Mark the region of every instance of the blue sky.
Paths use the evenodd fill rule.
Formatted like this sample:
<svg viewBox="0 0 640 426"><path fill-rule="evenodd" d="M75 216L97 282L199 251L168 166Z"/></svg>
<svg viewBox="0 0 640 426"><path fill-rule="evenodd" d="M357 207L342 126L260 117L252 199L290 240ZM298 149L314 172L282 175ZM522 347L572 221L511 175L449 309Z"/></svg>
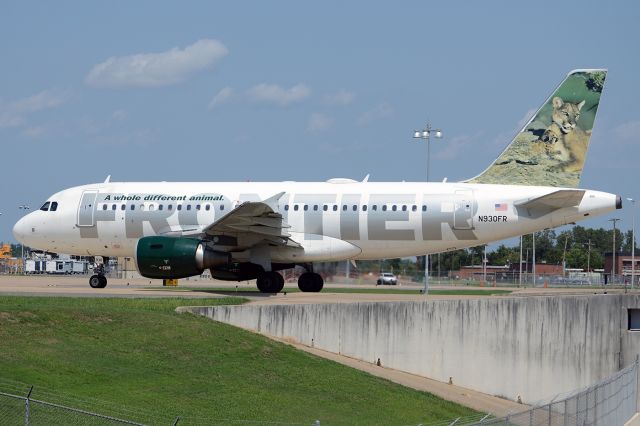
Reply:
<svg viewBox="0 0 640 426"><path fill-rule="evenodd" d="M425 179L426 148L411 138L413 129L423 127L427 119L444 131L445 138L432 142L430 175L433 180L470 178L485 168L509 142L517 129L571 69L605 67L609 72L580 186L636 197L638 185L634 178L639 162L640 116L637 43L640 38L638 2L534 2L439 2L225 2L12 2L4 2L0 19L0 141L3 182L0 200L0 240L12 241L11 228L22 212L17 208L21 203L36 208L51 194L66 187L101 181L110 173L116 181L237 181L324 180L334 177L361 178L370 172L372 181L417 181ZM631 227L631 208L615 214L624 230ZM605 218L582 222L587 226L608 226Z"/></svg>

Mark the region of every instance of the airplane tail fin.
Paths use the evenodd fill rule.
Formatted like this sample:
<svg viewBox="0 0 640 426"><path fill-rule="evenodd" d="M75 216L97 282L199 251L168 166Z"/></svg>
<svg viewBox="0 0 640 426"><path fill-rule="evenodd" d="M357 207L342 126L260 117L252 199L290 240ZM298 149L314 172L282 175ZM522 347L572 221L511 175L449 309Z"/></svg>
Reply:
<svg viewBox="0 0 640 426"><path fill-rule="evenodd" d="M474 183L501 184L565 187L578 187L607 71L603 68L594 70L572 70L563 81L495 161L483 173L465 182Z"/></svg>

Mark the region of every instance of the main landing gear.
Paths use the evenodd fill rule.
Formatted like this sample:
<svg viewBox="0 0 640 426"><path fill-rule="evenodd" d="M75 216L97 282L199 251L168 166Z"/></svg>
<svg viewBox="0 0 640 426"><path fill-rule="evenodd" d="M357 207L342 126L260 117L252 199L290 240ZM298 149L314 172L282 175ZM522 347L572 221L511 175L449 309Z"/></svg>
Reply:
<svg viewBox="0 0 640 426"><path fill-rule="evenodd" d="M257 281L257 286L260 292L265 293L278 293L283 289L284 285L284 279L280 273L273 271L267 271L258 276Z"/></svg>
<svg viewBox="0 0 640 426"><path fill-rule="evenodd" d="M322 276L316 273L311 272L308 272L301 274L298 280L298 286L301 292L319 292L322 290L324 283Z"/></svg>
<svg viewBox="0 0 640 426"><path fill-rule="evenodd" d="M104 264L98 264L95 269L96 274L90 277L89 282L90 287L95 288L105 288L107 285L107 279L104 275Z"/></svg>
<svg viewBox="0 0 640 426"><path fill-rule="evenodd" d="M257 286L260 292L265 293L277 293L283 290L284 284L284 279L280 273L273 271L267 271L258 276L257 281ZM323 279L319 274L311 272L305 272L298 278L298 286L301 292L319 292L322 290L324 283Z"/></svg>

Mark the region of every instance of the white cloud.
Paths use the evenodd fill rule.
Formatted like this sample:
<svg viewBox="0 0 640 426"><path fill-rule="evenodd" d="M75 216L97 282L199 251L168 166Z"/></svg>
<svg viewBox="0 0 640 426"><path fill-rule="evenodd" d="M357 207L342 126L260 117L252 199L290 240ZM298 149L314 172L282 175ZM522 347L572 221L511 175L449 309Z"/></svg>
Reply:
<svg viewBox="0 0 640 426"><path fill-rule="evenodd" d="M324 100L325 104L332 105L347 105L353 102L355 98L355 93L351 92L341 89L337 93L325 95Z"/></svg>
<svg viewBox="0 0 640 426"><path fill-rule="evenodd" d="M480 131L473 135L461 135L455 136L448 140L443 144L439 144L440 147L433 157L438 160L446 160L460 157L460 154L468 150L481 135ZM432 151L435 146L431 146ZM433 139L429 142L432 143Z"/></svg>
<svg viewBox="0 0 640 426"><path fill-rule="evenodd" d="M227 47L218 40L202 39L183 49L174 48L164 52L156 53L142 53L118 57L110 57L105 61L94 66L86 77L84 82L89 86L103 88L144 87L156 87L172 85L183 81L193 74L214 67L228 52Z"/></svg>
<svg viewBox="0 0 640 426"><path fill-rule="evenodd" d="M27 97L6 103L0 102L0 128L7 127L17 127L26 124L26 117L30 114L43 110L56 108L66 102L70 99L70 93L66 91L54 89L48 89Z"/></svg>
<svg viewBox="0 0 640 426"><path fill-rule="evenodd" d="M613 133L621 139L624 140L636 139L640 137L640 121L630 121L619 125L613 128Z"/></svg>
<svg viewBox="0 0 640 426"><path fill-rule="evenodd" d="M246 94L249 100L256 103L272 104L279 106L287 106L291 104L299 102L310 96L311 91L305 84L298 84L288 89L286 89L274 84L267 84L263 83L255 86L249 89Z"/></svg>
<svg viewBox="0 0 640 426"><path fill-rule="evenodd" d="M37 138L41 136L45 133L45 128L42 126L28 126L23 132L24 135L30 138Z"/></svg>
<svg viewBox="0 0 640 426"><path fill-rule="evenodd" d="M208 109L210 110L216 107L228 102L231 98L233 94L233 89L230 87L225 87L218 92L212 99L208 105Z"/></svg>
<svg viewBox="0 0 640 426"><path fill-rule="evenodd" d="M389 104L385 102L383 102L371 110L367 111L360 115L356 123L361 126L366 126L379 119L385 118L390 116L393 114L393 110Z"/></svg>
<svg viewBox="0 0 640 426"><path fill-rule="evenodd" d="M524 115L518 122L516 131L519 132L529 121L537 111L537 109L536 108L532 108L527 111Z"/></svg>
<svg viewBox="0 0 640 426"><path fill-rule="evenodd" d="M307 129L310 132L318 132L326 130L330 128L333 123L333 119L323 114L317 113L313 113L310 117L308 122Z"/></svg>
<svg viewBox="0 0 640 426"><path fill-rule="evenodd" d="M112 113L111 119L113 123L120 123L126 121L128 117L128 115L126 111L122 110L117 110Z"/></svg>
<svg viewBox="0 0 640 426"><path fill-rule="evenodd" d="M513 139L524 127L534 115L538 109L532 108L527 110L518 122L513 130L499 133L493 140L493 146L506 147Z"/></svg>

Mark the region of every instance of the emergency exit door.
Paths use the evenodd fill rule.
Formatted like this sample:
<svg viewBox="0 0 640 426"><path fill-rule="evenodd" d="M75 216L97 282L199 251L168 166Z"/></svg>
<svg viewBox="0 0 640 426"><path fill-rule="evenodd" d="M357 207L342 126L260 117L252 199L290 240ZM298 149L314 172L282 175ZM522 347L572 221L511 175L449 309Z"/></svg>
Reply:
<svg viewBox="0 0 640 426"><path fill-rule="evenodd" d="M95 202L97 197L98 191L84 191L82 195L78 210L77 226L89 227L94 226L95 222L94 223Z"/></svg>
<svg viewBox="0 0 640 426"><path fill-rule="evenodd" d="M474 202L472 190L455 190L454 215L454 229L464 230L473 228L473 206Z"/></svg>

